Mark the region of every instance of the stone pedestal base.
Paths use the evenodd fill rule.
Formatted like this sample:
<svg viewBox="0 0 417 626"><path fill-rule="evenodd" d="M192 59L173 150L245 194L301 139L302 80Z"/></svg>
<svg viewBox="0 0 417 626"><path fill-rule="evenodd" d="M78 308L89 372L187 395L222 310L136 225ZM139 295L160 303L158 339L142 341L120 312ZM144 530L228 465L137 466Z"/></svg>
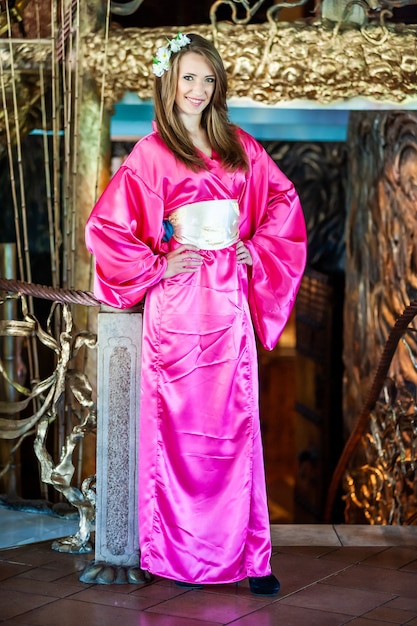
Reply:
<svg viewBox="0 0 417 626"><path fill-rule="evenodd" d="M97 413L98 417L97 432L97 475L96 482L97 494L95 548L95 559L79 578L82 582L109 584L143 583L151 581L150 575L142 571L139 566L138 505L138 443L140 404L140 386L142 315L140 308L121 311L103 306L98 316Z"/></svg>

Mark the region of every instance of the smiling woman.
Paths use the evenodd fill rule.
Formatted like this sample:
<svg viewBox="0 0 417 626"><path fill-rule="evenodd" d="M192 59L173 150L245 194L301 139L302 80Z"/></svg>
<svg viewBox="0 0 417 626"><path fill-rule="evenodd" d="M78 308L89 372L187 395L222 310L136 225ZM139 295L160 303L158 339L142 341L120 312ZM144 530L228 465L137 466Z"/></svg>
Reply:
<svg viewBox="0 0 417 626"><path fill-rule="evenodd" d="M95 294L98 299L116 308L128 308L144 298L139 469L139 531L142 569L176 581L181 586L200 588L204 584L236 582L248 577L251 591L257 595L276 595L280 584L270 570L271 545L258 402L258 369L255 331L266 350L274 348L291 312L306 262L306 238L304 218L295 188L254 138L229 122L226 102L227 80L222 59L211 42L197 34L176 37L158 54L154 82L155 119L154 131L140 140L114 176L93 210L86 228L87 246L95 257Z"/></svg>
<svg viewBox="0 0 417 626"><path fill-rule="evenodd" d="M170 57L169 64L169 71L165 71L155 80L153 89L155 113L159 132L164 141L177 157L190 167L198 169L205 166L203 157L206 152L209 156L214 151L226 165L232 168L239 166L246 167L247 162L245 152L236 134L236 127L229 122L226 100L227 94L227 78L221 57L211 42L198 34L193 34L191 42ZM179 115L177 96L183 82L190 82L180 72L180 63L188 63L181 66L185 72L189 71L188 60L204 62L205 67L196 68L204 77L214 78L211 98L204 100L205 104L191 115ZM192 133L195 137L199 145L194 144L190 126L193 121ZM203 153L198 151L200 145L205 145ZM212 149L208 150L207 141Z"/></svg>

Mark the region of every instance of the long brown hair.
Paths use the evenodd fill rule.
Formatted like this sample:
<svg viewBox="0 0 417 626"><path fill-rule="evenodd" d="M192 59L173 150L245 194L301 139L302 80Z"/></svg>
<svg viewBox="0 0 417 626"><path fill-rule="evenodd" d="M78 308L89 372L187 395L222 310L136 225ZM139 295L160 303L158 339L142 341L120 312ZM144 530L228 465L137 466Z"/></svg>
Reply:
<svg viewBox="0 0 417 626"><path fill-rule="evenodd" d="M170 61L170 68L160 77L155 77L154 88L154 105L156 122L159 134L170 150L183 162L193 170L206 168L204 161L196 150L180 117L177 112L175 101L179 72L179 61L184 54L192 52L202 55L212 67L215 78L214 92L210 102L203 112L201 123L207 134L211 147L215 150L225 167L235 170L241 167L247 170L247 158L237 135L237 128L229 120L226 100L227 88L227 75L221 58L217 50L210 41L197 34L188 34L190 42L178 52L172 54Z"/></svg>

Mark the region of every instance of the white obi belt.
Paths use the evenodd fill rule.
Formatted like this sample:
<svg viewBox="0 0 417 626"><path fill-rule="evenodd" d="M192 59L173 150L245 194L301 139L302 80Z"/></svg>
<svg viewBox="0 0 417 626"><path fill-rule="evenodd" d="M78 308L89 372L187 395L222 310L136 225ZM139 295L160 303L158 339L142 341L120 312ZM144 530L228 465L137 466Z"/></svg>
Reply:
<svg viewBox="0 0 417 626"><path fill-rule="evenodd" d="M174 230L173 237L178 243L192 245L203 250L217 250L226 248L238 241L239 237L239 206L237 200L214 200L198 202L185 205L176 209L167 217Z"/></svg>

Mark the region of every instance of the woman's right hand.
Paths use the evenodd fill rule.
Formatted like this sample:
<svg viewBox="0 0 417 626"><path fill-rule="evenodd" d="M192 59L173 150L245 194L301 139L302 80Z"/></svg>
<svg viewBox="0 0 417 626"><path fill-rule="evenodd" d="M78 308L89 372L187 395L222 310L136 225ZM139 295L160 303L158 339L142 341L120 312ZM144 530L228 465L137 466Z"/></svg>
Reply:
<svg viewBox="0 0 417 626"><path fill-rule="evenodd" d="M169 278L182 273L192 273L197 271L203 263L203 259L202 255L198 253L198 248L194 246L188 246L184 244L166 254L167 264L166 270L162 278Z"/></svg>

